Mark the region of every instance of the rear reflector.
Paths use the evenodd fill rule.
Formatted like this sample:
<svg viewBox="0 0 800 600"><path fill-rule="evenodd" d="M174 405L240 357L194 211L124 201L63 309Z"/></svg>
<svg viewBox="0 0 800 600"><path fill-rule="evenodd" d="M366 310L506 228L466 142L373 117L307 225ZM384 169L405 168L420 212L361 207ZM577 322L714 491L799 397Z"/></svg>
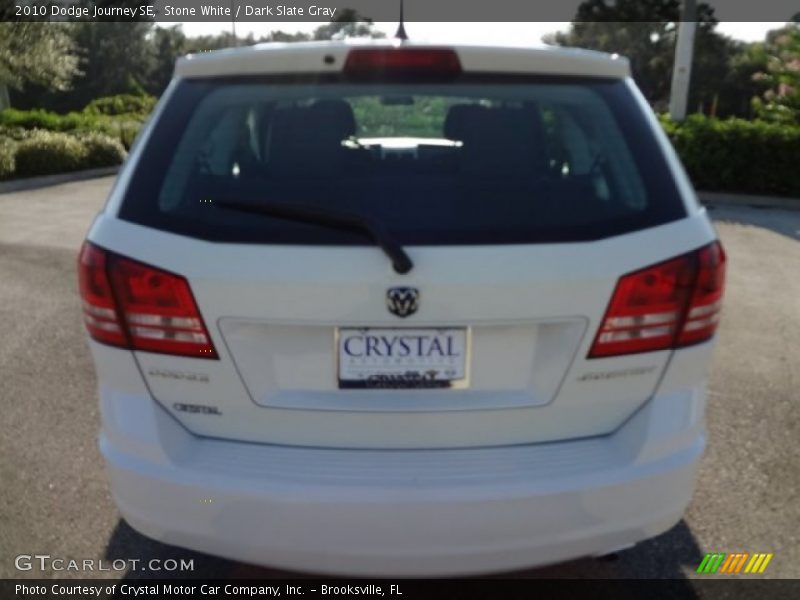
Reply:
<svg viewBox="0 0 800 600"><path fill-rule="evenodd" d="M716 332L724 286L725 254L720 244L715 242L696 251L624 276L620 278L588 357L594 358L668 349L706 341Z"/></svg>
<svg viewBox="0 0 800 600"><path fill-rule="evenodd" d="M348 54L344 68L346 74L368 76L382 73L403 74L418 74L457 75L461 73L461 65L458 56L452 49L436 48L399 48L359 48L351 50Z"/></svg>
<svg viewBox="0 0 800 600"><path fill-rule="evenodd" d="M185 278L106 251L87 242L82 248L79 261L79 278L87 328L91 336L98 341L135 350L204 358L217 358L217 354Z"/></svg>

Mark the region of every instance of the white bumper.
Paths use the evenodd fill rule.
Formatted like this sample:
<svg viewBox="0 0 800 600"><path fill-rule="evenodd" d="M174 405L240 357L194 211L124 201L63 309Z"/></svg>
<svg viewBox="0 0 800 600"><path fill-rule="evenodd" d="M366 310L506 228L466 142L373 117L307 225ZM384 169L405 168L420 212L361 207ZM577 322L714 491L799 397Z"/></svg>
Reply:
<svg viewBox="0 0 800 600"><path fill-rule="evenodd" d="M104 429L99 444L110 471L113 493L122 515L137 530L160 541L245 562L297 570L354 575L450 575L482 573L540 565L608 551L657 535L677 523L690 499L696 465L704 446L703 424L704 398L702 387L674 391L668 372L658 393L612 435L575 441L510 447L415 451L335 450L240 443L194 437L132 383L126 391L101 389ZM677 353L669 372L681 361Z"/></svg>

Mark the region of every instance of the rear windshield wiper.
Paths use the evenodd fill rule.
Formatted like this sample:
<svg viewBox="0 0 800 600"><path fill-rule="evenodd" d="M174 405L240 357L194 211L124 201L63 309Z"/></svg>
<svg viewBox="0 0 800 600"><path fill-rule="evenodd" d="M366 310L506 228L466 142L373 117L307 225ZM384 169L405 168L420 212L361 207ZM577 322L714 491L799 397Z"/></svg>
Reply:
<svg viewBox="0 0 800 600"><path fill-rule="evenodd" d="M348 213L314 205L277 203L270 202L264 203L249 203L214 200L213 205L218 207L246 213L261 214L283 219L307 223L364 234L373 240L391 260L394 269L397 273L404 274L412 269L413 263L403 248L385 229L382 225L375 220L365 216Z"/></svg>

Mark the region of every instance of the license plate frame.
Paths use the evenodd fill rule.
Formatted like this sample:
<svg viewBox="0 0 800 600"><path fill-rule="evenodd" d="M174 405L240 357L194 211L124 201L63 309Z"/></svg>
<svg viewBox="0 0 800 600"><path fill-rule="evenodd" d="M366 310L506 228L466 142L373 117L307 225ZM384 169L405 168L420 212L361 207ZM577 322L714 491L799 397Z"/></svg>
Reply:
<svg viewBox="0 0 800 600"><path fill-rule="evenodd" d="M400 389L463 389L469 387L469 368L471 360L471 331L469 327L461 326L419 327L354 327L346 326L335 328L336 376L339 389ZM377 349L382 350L383 354L394 352L396 356L362 356Z"/></svg>

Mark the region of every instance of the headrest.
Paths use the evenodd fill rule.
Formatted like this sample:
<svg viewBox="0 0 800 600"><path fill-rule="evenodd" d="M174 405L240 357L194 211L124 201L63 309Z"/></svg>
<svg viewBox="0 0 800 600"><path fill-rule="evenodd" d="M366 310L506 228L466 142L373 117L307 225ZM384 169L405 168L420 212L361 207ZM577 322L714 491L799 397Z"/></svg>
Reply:
<svg viewBox="0 0 800 600"><path fill-rule="evenodd" d="M299 115L300 109L293 107L282 107L274 110L266 122L267 126L263 141L264 147L268 150L264 155L268 155L274 151L280 152L281 148L286 146L291 138L296 123L299 119Z"/></svg>
<svg viewBox="0 0 800 600"><path fill-rule="evenodd" d="M531 107L522 108L493 108L475 112L470 118L461 136L464 146L464 156L466 168L474 174L511 175L531 175L532 169L537 170L542 168L546 161L543 133L540 118L537 111Z"/></svg>
<svg viewBox="0 0 800 600"><path fill-rule="evenodd" d="M484 110L474 111L469 116L463 127L459 124L461 139L466 143L471 142L483 144L492 143L503 143L507 145L519 145L527 147L541 144L541 125L536 111L528 108L486 108L480 107Z"/></svg>
<svg viewBox="0 0 800 600"><path fill-rule="evenodd" d="M276 110L273 114L271 127L268 133L268 160L272 174L277 177L327 177L338 172L345 157L342 141L356 133L356 124L352 109L345 100L319 100L307 107L289 107Z"/></svg>
<svg viewBox="0 0 800 600"><path fill-rule="evenodd" d="M326 137L328 132L339 140L347 138L356 133L356 124L353 112L350 104L343 100L328 99L330 100L318 100L307 109L307 113L304 117L308 118L307 127L318 127L324 132Z"/></svg>
<svg viewBox="0 0 800 600"><path fill-rule="evenodd" d="M444 134L446 138L453 140L463 140L467 130L471 122L479 118L481 114L487 112L487 108L477 104L458 104L449 107L444 123Z"/></svg>

